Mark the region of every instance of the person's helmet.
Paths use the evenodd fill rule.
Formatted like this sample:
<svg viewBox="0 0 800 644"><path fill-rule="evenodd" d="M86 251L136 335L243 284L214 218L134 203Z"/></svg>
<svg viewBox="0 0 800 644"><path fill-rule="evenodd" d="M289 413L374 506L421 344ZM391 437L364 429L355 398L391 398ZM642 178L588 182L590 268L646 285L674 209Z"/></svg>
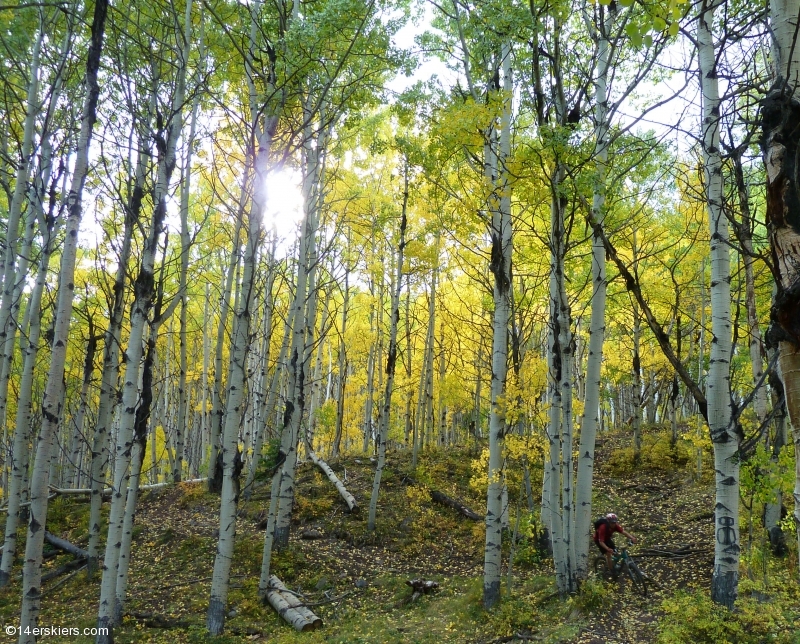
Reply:
<svg viewBox="0 0 800 644"><path fill-rule="evenodd" d="M612 513L608 513L605 518L610 522L614 523L618 522L618 518L616 514Z"/></svg>

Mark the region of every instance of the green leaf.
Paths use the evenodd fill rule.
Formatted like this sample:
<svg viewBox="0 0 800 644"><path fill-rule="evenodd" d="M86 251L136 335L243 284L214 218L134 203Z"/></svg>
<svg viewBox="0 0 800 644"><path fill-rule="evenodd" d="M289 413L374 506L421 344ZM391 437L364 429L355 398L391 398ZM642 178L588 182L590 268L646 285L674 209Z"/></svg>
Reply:
<svg viewBox="0 0 800 644"><path fill-rule="evenodd" d="M675 36L679 33L680 26L678 22L673 22L669 25L669 29L668 31L670 36Z"/></svg>
<svg viewBox="0 0 800 644"><path fill-rule="evenodd" d="M666 22L663 18L659 17L655 17L653 20L653 28L657 31L663 31L666 27Z"/></svg>

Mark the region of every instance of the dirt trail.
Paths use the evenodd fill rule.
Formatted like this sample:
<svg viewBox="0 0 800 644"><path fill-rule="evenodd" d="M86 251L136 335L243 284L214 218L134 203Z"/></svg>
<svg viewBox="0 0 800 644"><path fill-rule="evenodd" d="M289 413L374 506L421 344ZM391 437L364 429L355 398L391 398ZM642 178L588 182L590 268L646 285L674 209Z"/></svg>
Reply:
<svg viewBox="0 0 800 644"><path fill-rule="evenodd" d="M713 565L713 490L708 483L696 484L685 471L641 470L626 476L612 474L606 464L611 450L621 447L610 440L599 442L596 457L595 486L593 511L596 516L611 511L617 513L623 527L640 541L630 550L648 576L656 582L646 598L636 597L629 585L614 589L614 606L608 611L589 615L587 626L575 642L582 644L618 644L649 643L656 640L656 623L661 613L660 602L677 589L709 589ZM637 556L638 553L660 545L676 546L689 545L696 552L687 558L677 559Z"/></svg>

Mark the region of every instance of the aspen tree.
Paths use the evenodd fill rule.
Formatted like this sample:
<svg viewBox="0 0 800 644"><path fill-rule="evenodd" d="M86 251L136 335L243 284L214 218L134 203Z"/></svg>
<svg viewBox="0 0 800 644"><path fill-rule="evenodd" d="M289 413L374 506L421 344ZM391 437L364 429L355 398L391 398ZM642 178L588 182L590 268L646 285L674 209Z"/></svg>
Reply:
<svg viewBox="0 0 800 644"><path fill-rule="evenodd" d="M642 436L642 390L641 345L641 316L638 304L634 297L632 301L633 317L633 327L632 331L633 351L632 369L633 373L632 396L632 418L634 463L638 464L641 458ZM639 279L637 237L635 229L632 234L632 250L633 258L632 271L635 278Z"/></svg>
<svg viewBox="0 0 800 644"><path fill-rule="evenodd" d="M20 517L19 510L28 468L30 440L35 433L33 403L33 385L41 333L41 302L46 285L50 262L54 251L57 233L62 221L51 212L46 214L43 205L43 195L49 184L52 171L52 150L48 135L42 139L41 166L38 180L34 188L33 210L38 221L42 245L36 281L28 301L26 312L30 312L30 322L27 334L22 343L23 367L19 388L13 448L11 452L10 475L10 487L5 528L2 559L0 566L0 587L5 586L9 583L16 550L17 531Z"/></svg>
<svg viewBox="0 0 800 644"><path fill-rule="evenodd" d="M2 296L0 300L0 419L3 423L3 450L7 444L6 408L7 404L10 369L14 342L13 337L16 327L12 314L15 285L26 277L16 275L18 249L17 244L22 213L29 181L35 134L35 121L39 106L39 90L40 56L44 39L51 20L46 18L45 9L43 6L39 11L38 29L32 48L21 146L13 192L7 213L2 280ZM4 462L3 486L7 489L7 469ZM11 341L7 341L10 335Z"/></svg>
<svg viewBox="0 0 800 644"><path fill-rule="evenodd" d="M767 195L766 205L770 244L775 262L776 293L773 298L773 318L781 331L778 335L779 365L782 378L789 421L792 429L795 455L794 515L795 525L800 526L800 325L800 211L797 206L798 187L796 162L798 138L794 128L800 114L800 102L797 97L797 90L800 83L800 45L797 41L798 4L792 0L769 0L769 14L773 43L772 55L775 63L775 75L772 86L762 102L762 148L766 172ZM800 550L800 530L798 530L798 547Z"/></svg>
<svg viewBox="0 0 800 644"><path fill-rule="evenodd" d="M512 244L511 197L510 179L507 164L510 158L512 82L511 71L511 46L503 42L500 54L503 85L503 105L499 126L499 147L494 151L494 126L490 129L487 141L484 146L484 168L492 189L489 206L491 216L490 231L492 243L490 269L493 276L493 292L494 306L493 325L491 399L489 426L489 459L484 562L483 605L487 609L493 607L500 599L502 548L503 437L506 431L505 411L506 379L508 364L508 332L510 309Z"/></svg>
<svg viewBox="0 0 800 644"><path fill-rule="evenodd" d="M305 396L306 378L310 365L316 316L316 303L317 299L316 278L318 263L316 238L318 233L323 173L323 161L327 143L328 133L323 129L316 134L316 145L312 145L312 134L310 124L304 141L305 167L302 188L305 214L304 219L305 232L298 267L296 296L294 306L293 335L289 378L296 381L292 403L289 440L286 446L286 457L281 474L274 540L277 547L282 548L288 545L291 514L294 500L294 481L302 417L305 410ZM311 123L312 114L307 113L307 121Z"/></svg>
<svg viewBox="0 0 800 644"><path fill-rule="evenodd" d="M708 406L708 419L714 450L716 480L715 531L715 556L711 595L714 601L732 609L737 593L740 545L739 536L739 470L738 453L739 437L734 423L730 387L731 325L730 268L728 222L723 210L723 194L720 151L719 122L719 99L716 56L713 38L713 21L717 0L703 0L700 9L697 34L703 114L702 141L707 206L711 239L711 278L712 340L707 388Z"/></svg>
<svg viewBox="0 0 800 644"><path fill-rule="evenodd" d="M37 625L40 606L42 553L49 495L48 483L54 438L62 415L63 379L68 337L74 296L74 277L77 254L78 232L82 215L82 195L88 168L89 149L99 95L98 72L102 50L108 4L107 0L96 0L92 18L90 43L87 54L85 84L87 89L81 116L81 124L71 185L66 201L69 214L66 223L66 237L62 250L58 299L50 364L42 407L43 418L36 445L36 456L31 477L29 517L22 585L22 608L19 629L19 644L33 644L36 638L33 632Z"/></svg>
<svg viewBox="0 0 800 644"><path fill-rule="evenodd" d="M220 635L224 629L231 563L233 554L238 496L238 483L235 479L236 462L240 457L238 449L238 427L243 399L251 316L255 287L255 274L262 234L261 222L267 203L267 179L275 134L279 118L278 113L272 112L262 116L257 107L252 65L256 44L256 21L261 11L261 3L257 2L251 10L249 49L245 61L250 94L250 139L248 147L253 166L252 201L248 217L247 240L242 265L242 292L235 309L226 403L225 423L220 447L222 458L222 481L219 536L214 564L209 604L206 616L206 629L213 635ZM248 184L246 172L243 193ZM240 208L240 218L244 214ZM214 462L209 467L217 467Z"/></svg>
<svg viewBox="0 0 800 644"><path fill-rule="evenodd" d="M592 488L594 464L595 439L599 422L601 371L606 321L605 316L607 283L605 262L606 256L602 241L597 234L592 235L592 289L584 409L581 425L577 475L575 537L576 542L577 570L579 577L585 578L589 571L589 551L592 526ZM611 43L609 39L616 15L616 10L613 4L608 6L598 5L598 23L593 35L597 45L597 67L595 83L595 104L594 157L596 166L593 184L592 213L594 220L602 227L605 215L606 183L609 141L609 127L608 80Z"/></svg>
<svg viewBox="0 0 800 644"><path fill-rule="evenodd" d="M113 297L109 312L109 323L104 335L103 361L97 419L92 441L89 486L92 490L90 498L89 531L87 573L89 577L94 575L98 565L102 499L102 491L105 485L105 471L109 458L109 446L111 442L111 428L116 400L120 344L124 313L125 291L134 227L139 222L145 194L145 183L149 157L147 143L148 134L143 126L139 134L139 146L130 195L124 208L124 221L115 280L111 290ZM152 104L148 113L152 114Z"/></svg>
<svg viewBox="0 0 800 644"><path fill-rule="evenodd" d="M397 337L400 313L400 294L402 290L404 253L406 242L407 212L409 192L409 174L408 163L406 159L403 172L403 189L396 259L396 275L392 280L394 288L391 289L391 312L388 349L386 365L386 378L384 398L382 407L380 411L378 431L378 458L373 483L367 526L369 530L374 530L376 525L377 504L379 495L381 478L386 459L386 445L388 436L390 415L397 355Z"/></svg>
<svg viewBox="0 0 800 644"><path fill-rule="evenodd" d="M347 262L348 256L343 256L344 276L343 298L338 359L337 413L336 418L335 433L331 449L331 458L338 458L340 451L344 417L344 407L348 365L347 356L346 337L350 290L349 284L350 268ZM350 240L350 233L348 229L347 240L347 247L349 252Z"/></svg>
<svg viewBox="0 0 800 644"><path fill-rule="evenodd" d="M113 642L112 630L122 609L117 606L116 586L126 507L126 494L134 438L136 411L140 396L139 385L142 364L144 335L155 295L155 262L167 207L166 203L171 176L176 164L176 147L181 132L191 28L191 2L187 2L184 19L183 47L179 55L179 62L171 104L172 115L165 128L161 123L155 138L159 141L157 175L153 198L153 209L142 250L141 260L134 290L134 300L130 315L130 330L125 354L126 361L121 400L121 413L115 449L111 505L109 516L98 617L98 627L101 633L97 637L98 644ZM158 73L154 69L153 96L158 92Z"/></svg>
<svg viewBox="0 0 800 644"><path fill-rule="evenodd" d="M20 266L30 255L30 244L28 240L37 224L40 232L41 244L38 273L25 313L28 322L23 324L23 329L27 328L28 338L23 330L20 341L20 349L23 359L23 368L19 388L13 444L4 464L4 492L8 501L7 516L2 558L0 565L0 587L8 585L16 549L17 530L19 523L19 509L28 472L29 442L34 435L32 399L36 360L39 345L41 300L46 283L47 273L54 248L57 230L61 227L62 219L54 210L55 205L51 200L49 212L45 212L44 200L51 183L53 164L53 153L52 142L54 114L62 93L64 79L63 68L70 51L74 24L74 18L71 13L59 54L57 68L51 87L48 105L44 116L39 145L40 151L37 171L33 173L26 234L27 254L20 258ZM14 298L17 303L21 298L24 280L19 280ZM57 176L53 178L53 188L59 180ZM65 182L67 174L59 170ZM27 273L27 267L20 273Z"/></svg>

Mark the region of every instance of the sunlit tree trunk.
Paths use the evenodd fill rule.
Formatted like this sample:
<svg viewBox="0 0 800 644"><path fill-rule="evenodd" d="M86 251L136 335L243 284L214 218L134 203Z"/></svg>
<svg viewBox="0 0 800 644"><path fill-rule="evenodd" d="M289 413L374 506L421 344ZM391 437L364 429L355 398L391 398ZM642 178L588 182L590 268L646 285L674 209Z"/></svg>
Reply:
<svg viewBox="0 0 800 644"><path fill-rule="evenodd" d="M254 300L255 276L262 233L261 224L267 201L267 180L274 133L277 126L277 118L269 117L262 126L254 125L253 142L258 144L254 162L253 193L252 205L248 218L248 235L242 265L242 289L233 320L231 352L226 401L225 420L221 446L223 470L219 520L219 534L212 578L209 606L206 617L206 627L211 635L220 635L224 628L229 580L233 554L238 494L238 480L234 469L239 456L238 436L243 400L252 304ZM254 116L253 123L258 122Z"/></svg>
<svg viewBox="0 0 800 644"><path fill-rule="evenodd" d="M305 221L305 254L301 256L301 265L298 270L298 297L300 293L299 272L304 269L308 295L296 304L293 335L293 344L291 365L296 381L291 419L291 436L281 477L281 485L276 518L274 542L279 549L288 546L291 514L294 501L295 475L301 424L305 409L305 398L306 376L309 370L315 325L317 295L316 278L318 261L316 241L321 205L324 151L326 147L327 132L320 132L316 138L316 146L311 145L311 136L309 131L306 150L307 167L303 181L303 195L306 212Z"/></svg>
<svg viewBox="0 0 800 644"><path fill-rule="evenodd" d="M48 485L53 443L62 414L61 402L64 389L63 381L74 292L74 278L77 255L78 233L82 216L82 194L88 168L89 150L99 94L98 75L108 4L107 0L96 0L93 13L90 42L87 55L85 82L86 90L71 187L66 198L68 213L66 228L66 238L62 247L61 264L59 273L61 286L58 295L50 365L42 405L42 425L37 439L36 456L31 478L29 517L22 585L22 607L19 628L19 644L34 644L36 638L32 631L36 628L40 609L42 552L49 495Z"/></svg>
<svg viewBox="0 0 800 644"><path fill-rule="evenodd" d="M253 440L253 448L243 495L245 500L249 500L252 494L252 488L261 455L269 417L269 410L271 386L268 390L269 366L272 332L272 321L275 305L273 294L274 280L277 269L275 262L275 256L277 239L275 237L269 255L268 277L265 287L265 312L263 322L263 333L261 357L262 362L259 387L260 391L260 399L254 421L255 425ZM276 373L280 371L281 365L277 363L275 369Z"/></svg>

